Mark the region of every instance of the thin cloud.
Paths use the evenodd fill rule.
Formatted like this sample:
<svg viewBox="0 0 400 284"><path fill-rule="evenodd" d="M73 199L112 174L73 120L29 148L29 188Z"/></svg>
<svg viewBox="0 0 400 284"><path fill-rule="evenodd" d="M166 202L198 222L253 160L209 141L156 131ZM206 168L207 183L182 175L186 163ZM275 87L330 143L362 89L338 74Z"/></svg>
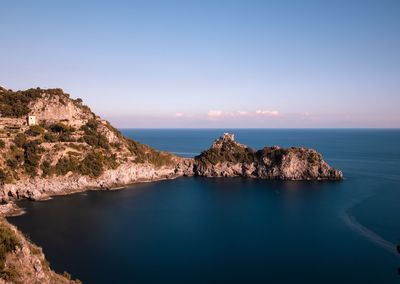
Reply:
<svg viewBox="0 0 400 284"><path fill-rule="evenodd" d="M219 117L224 115L224 112L221 110L209 110L207 114L207 116L212 117Z"/></svg>
<svg viewBox="0 0 400 284"><path fill-rule="evenodd" d="M238 111L233 111L213 110L209 110L207 114L208 118L228 117L242 117L263 116L279 116L282 114L277 110L266 110L246 111L242 110Z"/></svg>
<svg viewBox="0 0 400 284"><path fill-rule="evenodd" d="M279 116L280 114L281 113L277 110L256 110L255 114L256 113L258 115L274 116Z"/></svg>
<svg viewBox="0 0 400 284"><path fill-rule="evenodd" d="M182 117L185 115L181 112L177 112L176 114L175 112L175 117Z"/></svg>

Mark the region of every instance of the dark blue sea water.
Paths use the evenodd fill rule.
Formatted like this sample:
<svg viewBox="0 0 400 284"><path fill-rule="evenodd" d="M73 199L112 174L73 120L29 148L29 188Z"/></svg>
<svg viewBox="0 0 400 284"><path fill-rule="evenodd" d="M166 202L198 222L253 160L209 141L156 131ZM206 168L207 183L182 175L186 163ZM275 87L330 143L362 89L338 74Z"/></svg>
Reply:
<svg viewBox="0 0 400 284"><path fill-rule="evenodd" d="M228 130L235 133L238 141L256 148L271 145L312 147L321 152L330 164L343 170L346 179L341 182L283 182L235 178L229 179L181 178L174 180L132 185L129 189L110 192L90 192L55 198L44 202L20 202L28 214L9 219L35 242L42 247L53 268L60 272L66 270L86 283L400 283L398 272L400 257L395 251L395 245L400 239L400 130ZM212 141L227 130L161 130L123 129L124 134L159 149L190 157L209 147Z"/></svg>

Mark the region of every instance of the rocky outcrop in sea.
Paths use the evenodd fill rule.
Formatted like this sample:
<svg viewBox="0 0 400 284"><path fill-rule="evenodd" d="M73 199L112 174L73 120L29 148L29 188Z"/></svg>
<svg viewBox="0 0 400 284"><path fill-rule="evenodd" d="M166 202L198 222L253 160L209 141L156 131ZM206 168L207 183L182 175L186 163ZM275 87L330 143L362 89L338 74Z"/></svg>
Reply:
<svg viewBox="0 0 400 284"><path fill-rule="evenodd" d="M278 146L266 147L260 150L256 151L245 145L239 143L234 140L234 135L226 133L214 142L210 148L194 158L194 174L199 176L210 177L233 177L238 176L265 179L294 180L339 180L343 179L343 175L341 171L333 168L326 163L321 154L312 149L292 147L290 148L281 148Z"/></svg>

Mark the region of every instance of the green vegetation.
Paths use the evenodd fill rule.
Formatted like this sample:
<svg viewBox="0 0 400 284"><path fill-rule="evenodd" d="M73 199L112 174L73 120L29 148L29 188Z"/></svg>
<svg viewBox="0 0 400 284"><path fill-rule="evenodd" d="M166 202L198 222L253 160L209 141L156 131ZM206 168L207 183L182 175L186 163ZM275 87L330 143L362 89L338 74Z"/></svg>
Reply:
<svg viewBox="0 0 400 284"><path fill-rule="evenodd" d="M14 164L17 166L22 163L23 163L24 159L24 151L14 145L12 145L8 154L9 158L7 161L7 164L13 165ZM9 161L11 162L8 162Z"/></svg>
<svg viewBox="0 0 400 284"><path fill-rule="evenodd" d="M96 147L100 147L105 149L108 150L110 149L110 145L106 137L99 132L98 131L99 122L95 119L91 119L85 124L87 125L82 126L82 130L84 131L83 141L87 143L89 145Z"/></svg>
<svg viewBox="0 0 400 284"><path fill-rule="evenodd" d="M72 135L76 130L75 128L60 122L59 123L55 123L48 126L45 126L46 128L49 132L44 133L43 137L46 142L54 143L57 142L76 142L76 140Z"/></svg>
<svg viewBox="0 0 400 284"><path fill-rule="evenodd" d="M214 165L220 162L227 162L236 164L237 163L253 163L256 159L256 153L250 148L241 146L237 144L233 141L229 141L222 144L221 148L211 148L208 150L203 152L198 156L194 158L200 163L210 163Z"/></svg>
<svg viewBox="0 0 400 284"><path fill-rule="evenodd" d="M27 138L25 134L21 133L19 133L19 135L18 133L14 139L14 142L17 147L23 147L23 146L26 142Z"/></svg>
<svg viewBox="0 0 400 284"><path fill-rule="evenodd" d="M83 160L80 165L79 170L80 174L84 175L88 175L93 177L97 177L101 175L103 173L104 169L103 163L104 159L104 157L99 153L91 152L87 154L87 155Z"/></svg>
<svg viewBox="0 0 400 284"><path fill-rule="evenodd" d="M260 150L256 153L259 160L264 159L262 158L266 157L273 162L271 163L277 164L281 164L283 157L289 153L289 150L284 148L272 147L266 147Z"/></svg>
<svg viewBox="0 0 400 284"><path fill-rule="evenodd" d="M322 160L322 155L316 152L312 151L310 152L308 152L308 156L307 159L309 163L314 164L319 164L323 159Z"/></svg>
<svg viewBox="0 0 400 284"><path fill-rule="evenodd" d="M45 129L39 125L32 125L26 132L26 134L30 136L34 136L34 137L36 136L43 135L43 134L45 131Z"/></svg>
<svg viewBox="0 0 400 284"><path fill-rule="evenodd" d="M19 163L18 162L16 159L7 159L6 163L8 167L9 167L13 170L17 169Z"/></svg>
<svg viewBox="0 0 400 284"><path fill-rule="evenodd" d="M4 270L5 262L7 253L14 251L17 245L19 245L19 242L14 232L10 229L1 225L0 228L0 273L3 274Z"/></svg>
<svg viewBox="0 0 400 284"><path fill-rule="evenodd" d="M76 158L72 157L62 157L57 163L55 167L55 173L58 175L66 175L69 171L74 172L78 172L79 162Z"/></svg>
<svg viewBox="0 0 400 284"><path fill-rule="evenodd" d="M7 176L3 169L0 169L0 185L6 184L5 183L7 179Z"/></svg>
<svg viewBox="0 0 400 284"><path fill-rule="evenodd" d="M131 153L135 155L135 162L140 163L145 163L147 162L159 167L171 164L173 156L171 154L164 152L157 151L150 147L146 145L141 144L133 140L127 139L126 140L128 143L128 148Z"/></svg>
<svg viewBox="0 0 400 284"><path fill-rule="evenodd" d="M65 175L69 172L76 173L82 175L87 175L93 177L98 177L103 173L105 168L114 168L118 165L115 159L116 159L115 155L106 156L99 152L92 151L87 154L84 159L80 160L74 155L73 156L71 151L69 156L61 158L53 168L50 163L46 161L42 162L41 168L43 172L43 176L49 176L55 173L57 175Z"/></svg>
<svg viewBox="0 0 400 284"><path fill-rule="evenodd" d="M53 175L55 170L54 170L49 161L43 161L40 167L42 171L42 176L44 177Z"/></svg>
<svg viewBox="0 0 400 284"><path fill-rule="evenodd" d="M24 164L26 173L32 175L30 176L34 176L37 172L37 169L39 165L40 158L40 154L42 151L41 147L39 146L40 142L36 140L35 141L31 141L27 142L23 145L24 151Z"/></svg>
<svg viewBox="0 0 400 284"><path fill-rule="evenodd" d="M3 117L14 117L16 118L25 116L29 114L29 103L39 98L44 93L55 96L59 96L62 102L70 96L62 91L64 90L58 88L52 89L47 89L33 88L23 91L17 91L7 90L0 88L0 112Z"/></svg>
<svg viewBox="0 0 400 284"><path fill-rule="evenodd" d="M54 143L58 141L59 139L57 138L59 137L50 133L46 132L44 135L44 140L47 142Z"/></svg>
<svg viewBox="0 0 400 284"><path fill-rule="evenodd" d="M172 160L172 155L168 153L164 152L155 151L154 149L151 149L151 151L147 153L146 152L146 157L147 161L157 167L159 167L171 164Z"/></svg>
<svg viewBox="0 0 400 284"><path fill-rule="evenodd" d="M29 89L25 91L16 91L0 89L0 111L3 117L21 117L27 115L29 112L29 108L28 106L30 102L40 97L42 90L38 89Z"/></svg>
<svg viewBox="0 0 400 284"><path fill-rule="evenodd" d="M67 133L71 133L75 132L75 128L74 128L63 123L59 122L60 123L57 123L50 125L49 129L53 132L55 133L62 134Z"/></svg>

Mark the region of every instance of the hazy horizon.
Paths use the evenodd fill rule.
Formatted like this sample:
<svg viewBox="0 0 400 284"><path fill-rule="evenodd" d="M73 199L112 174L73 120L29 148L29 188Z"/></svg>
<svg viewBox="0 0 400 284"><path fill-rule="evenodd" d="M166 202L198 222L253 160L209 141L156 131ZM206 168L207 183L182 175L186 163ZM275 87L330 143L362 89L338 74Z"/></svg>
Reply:
<svg viewBox="0 0 400 284"><path fill-rule="evenodd" d="M119 128L396 128L400 127L400 17L400 1L381 1L181 1L56 1L3 1L0 6L3 13L0 19L1 46L0 85L15 90L34 87L61 88L75 98L81 98L93 111Z"/></svg>

